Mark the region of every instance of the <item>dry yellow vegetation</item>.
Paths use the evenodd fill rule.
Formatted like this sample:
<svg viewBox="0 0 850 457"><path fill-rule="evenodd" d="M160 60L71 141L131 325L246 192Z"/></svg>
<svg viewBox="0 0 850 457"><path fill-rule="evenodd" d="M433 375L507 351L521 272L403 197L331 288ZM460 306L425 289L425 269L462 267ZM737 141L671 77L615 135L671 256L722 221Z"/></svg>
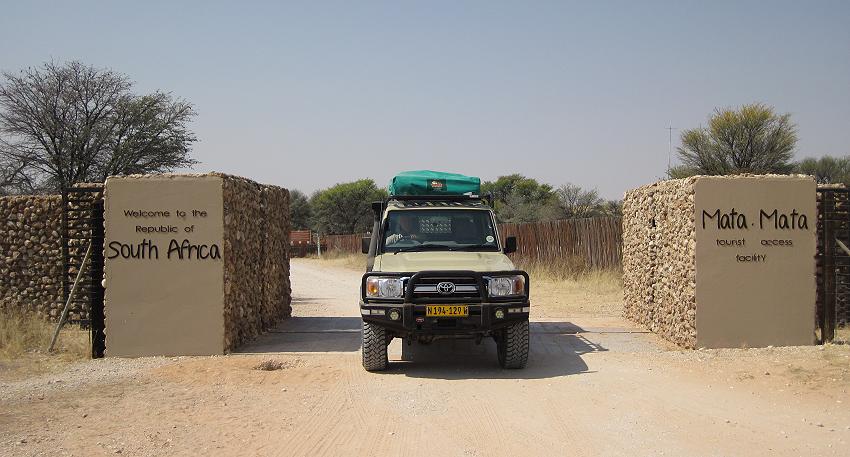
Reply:
<svg viewBox="0 0 850 457"><path fill-rule="evenodd" d="M620 273L616 271L600 270L602 271L589 271L571 278L558 278L529 272L531 280L531 301L534 309L533 317L555 317L579 315L584 315L598 317L613 316L622 317L622 278Z"/></svg>
<svg viewBox="0 0 850 457"><path fill-rule="evenodd" d="M82 330L79 326L67 325L62 329L53 353L46 352L56 325L32 314L11 310L0 310L0 379L40 373L53 370L70 362L90 357L90 345L89 332Z"/></svg>
<svg viewBox="0 0 850 457"><path fill-rule="evenodd" d="M533 317L560 317L566 315L581 315L599 317L622 315L622 273L617 270L590 270L577 262L566 262L557 264L522 264L516 266L529 273L531 281L531 298L534 308ZM332 266L356 270L365 270L365 255L330 251L322 254L321 262Z"/></svg>
<svg viewBox="0 0 850 457"><path fill-rule="evenodd" d="M321 261L334 266L357 270L365 271L366 261L366 255L361 254L348 253L333 249L322 253ZM315 259L318 258L313 254L306 257Z"/></svg>

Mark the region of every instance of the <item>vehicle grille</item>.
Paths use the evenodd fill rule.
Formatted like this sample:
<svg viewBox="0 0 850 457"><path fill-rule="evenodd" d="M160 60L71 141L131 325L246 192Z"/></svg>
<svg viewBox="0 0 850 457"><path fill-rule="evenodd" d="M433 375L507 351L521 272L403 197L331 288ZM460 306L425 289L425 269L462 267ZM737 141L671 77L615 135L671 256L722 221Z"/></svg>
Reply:
<svg viewBox="0 0 850 457"><path fill-rule="evenodd" d="M414 287L413 298L421 301L425 299L434 302L439 302L446 299L452 299L469 298L471 301L480 299L480 295L478 285L474 277L425 277L418 279ZM455 284L455 289L454 293L448 294L442 294L437 291L437 284L443 282L449 282Z"/></svg>

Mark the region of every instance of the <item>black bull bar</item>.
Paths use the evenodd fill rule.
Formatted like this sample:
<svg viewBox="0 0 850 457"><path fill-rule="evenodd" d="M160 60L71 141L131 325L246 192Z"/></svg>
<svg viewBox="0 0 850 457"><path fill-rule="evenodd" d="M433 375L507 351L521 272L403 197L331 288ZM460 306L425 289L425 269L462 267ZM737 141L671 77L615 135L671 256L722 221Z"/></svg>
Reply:
<svg viewBox="0 0 850 457"><path fill-rule="evenodd" d="M481 272L465 270L431 270L416 272L366 272L361 279L361 303L410 303L414 304L435 303L505 303L509 302L516 303L520 297L516 296L494 297L488 296L486 278L519 275L524 277L524 295L520 300L527 304L530 290L529 275L523 270L510 270ZM414 293L415 287L419 281L429 278L445 278L449 280L453 277L473 277L477 285L478 293L478 298L466 297L431 297L415 298ZM366 282L369 277L390 277L407 278L405 289L404 298L366 298Z"/></svg>

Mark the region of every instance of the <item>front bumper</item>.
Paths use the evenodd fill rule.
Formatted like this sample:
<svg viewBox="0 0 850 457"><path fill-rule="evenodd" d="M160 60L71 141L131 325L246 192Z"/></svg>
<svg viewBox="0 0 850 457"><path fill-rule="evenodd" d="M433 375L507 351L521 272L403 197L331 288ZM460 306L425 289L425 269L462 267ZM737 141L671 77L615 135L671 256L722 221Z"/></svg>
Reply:
<svg viewBox="0 0 850 457"><path fill-rule="evenodd" d="M499 303L484 303L468 304L469 310L469 315L465 317L432 317L426 316L426 305L405 303L399 304L368 304L360 303L361 316L363 320L392 330L397 334L404 335L471 335L482 334L486 335L493 331L505 327L515 322L529 319L530 306L528 302L501 302ZM400 319L392 321L391 317L393 309L400 313ZM504 318L496 318L497 310L501 310Z"/></svg>
<svg viewBox="0 0 850 457"><path fill-rule="evenodd" d="M530 310L529 297L530 287L528 274L520 270L491 272L457 271L441 271L402 272L368 272L362 276L361 286L360 309L363 320L389 329L397 336L424 335L487 335L512 323L528 319ZM379 299L367 297L365 293L366 280L371 276L394 277L403 278L405 290L404 297L395 299ZM486 280L492 276L521 275L525 277L525 289L523 295L500 297L489 297L486 291ZM473 291L467 291L465 295L436 296L432 295L416 295L417 285L442 281L464 280ZM427 305L465 305L470 309L467 317L426 317L426 309ZM390 317L395 309L399 318L395 320ZM496 317L499 309L504 316L500 318Z"/></svg>

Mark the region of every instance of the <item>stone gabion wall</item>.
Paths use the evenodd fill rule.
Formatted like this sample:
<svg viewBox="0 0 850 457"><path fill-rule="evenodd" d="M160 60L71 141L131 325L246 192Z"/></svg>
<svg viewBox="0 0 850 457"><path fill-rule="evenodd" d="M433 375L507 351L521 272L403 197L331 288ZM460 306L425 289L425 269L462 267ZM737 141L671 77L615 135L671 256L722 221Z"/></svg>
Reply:
<svg viewBox="0 0 850 457"><path fill-rule="evenodd" d="M623 203L623 233L624 313L626 317L643 325L652 331L681 346L693 349L696 345L696 237L694 192L696 177L658 182L629 191L625 195Z"/></svg>
<svg viewBox="0 0 850 457"><path fill-rule="evenodd" d="M62 299L62 262L60 228L61 222L61 196L8 196L0 198L0 219L2 223L0 230L0 307L23 309L45 317L57 319L63 306Z"/></svg>
<svg viewBox="0 0 850 457"><path fill-rule="evenodd" d="M823 260L823 235L824 225L823 220L824 214L822 209L824 204L825 193L820 190L834 189L839 190L847 188L843 183L836 184L818 184L817 203L819 208L817 226L818 233L817 238L817 246L818 254L816 278L818 290L821 291L824 287ZM836 276L836 285L838 292L836 296L836 325L841 326L850 326L850 289L847 285L850 281L848 276ZM832 201L827 205L836 212L849 212L847 196L841 193L836 193L827 198ZM816 317L818 323L822 323L825 305L823 301L823 295L819 291L817 296ZM840 228L842 224L839 223L835 234L837 239L850 246L850 233Z"/></svg>
<svg viewBox="0 0 850 457"><path fill-rule="evenodd" d="M75 260L83 260L88 247L88 241L93 235L96 202L104 197L102 192L73 193L73 200L69 198L68 206L69 230L68 250L70 259ZM78 285L68 310L68 319L72 321L87 320L91 317L89 313L91 305L92 283L87 280L87 276L92 273L88 269L93 267L92 260L102 264L103 258L103 252L91 252L90 259L86 264L82 279ZM74 266L73 261L66 274L69 289L74 282L78 273L78 267ZM76 183L74 188L90 188L102 190L103 183Z"/></svg>
<svg viewBox="0 0 850 457"><path fill-rule="evenodd" d="M224 230L224 301L225 347L228 351L251 339L291 314L289 271L289 192L281 187L262 185L246 179L227 175L220 175L223 179Z"/></svg>
<svg viewBox="0 0 850 457"><path fill-rule="evenodd" d="M291 299L289 239L290 225L289 192L285 189L274 186L263 186L262 200L266 218L265 229L263 233L265 238L265 248L263 268L263 273L265 277L273 278L275 280L263 284L265 304L263 325L266 329L281 319L291 316Z"/></svg>

